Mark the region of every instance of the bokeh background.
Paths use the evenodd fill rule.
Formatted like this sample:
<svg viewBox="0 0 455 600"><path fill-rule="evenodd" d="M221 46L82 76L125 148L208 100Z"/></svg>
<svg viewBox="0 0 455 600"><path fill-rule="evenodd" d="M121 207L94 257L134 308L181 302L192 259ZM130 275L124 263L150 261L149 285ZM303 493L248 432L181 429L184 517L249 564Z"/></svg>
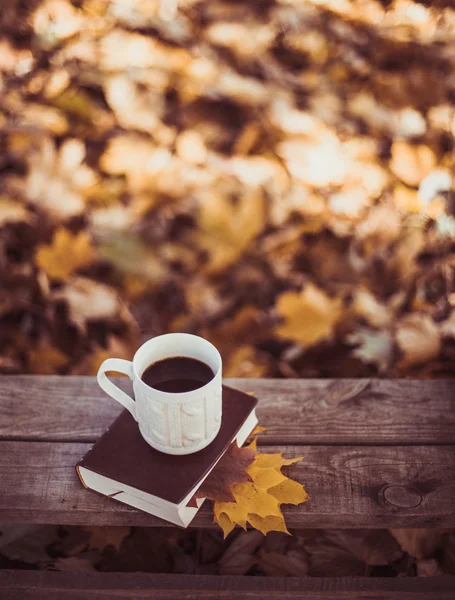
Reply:
<svg viewBox="0 0 455 600"><path fill-rule="evenodd" d="M455 10L451 1L350 0L181 0L174 14L173 3L150 0L10 0L0 9L0 373L93 374L107 356L130 357L142 340L169 331L186 331L203 335L221 348L226 376L324 377L401 376L435 377L453 374L455 359L455 195L453 186L455 119Z"/></svg>

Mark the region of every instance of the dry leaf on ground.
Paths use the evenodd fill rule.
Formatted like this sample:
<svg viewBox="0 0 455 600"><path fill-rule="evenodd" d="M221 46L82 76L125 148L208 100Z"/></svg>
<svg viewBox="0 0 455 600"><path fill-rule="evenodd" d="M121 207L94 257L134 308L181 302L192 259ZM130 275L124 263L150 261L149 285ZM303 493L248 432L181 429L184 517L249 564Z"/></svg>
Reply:
<svg viewBox="0 0 455 600"><path fill-rule="evenodd" d="M302 577L308 574L308 555L302 550L298 548L292 549L285 553L281 553L273 550L268 550L265 548L261 548L258 554L257 563L265 575L282 577L285 576Z"/></svg>
<svg viewBox="0 0 455 600"><path fill-rule="evenodd" d="M392 159L390 165L392 172L407 185L413 186L417 186L420 182L431 170L435 166L436 158L433 152L428 146L420 145L414 146L405 142L397 141L392 145Z"/></svg>
<svg viewBox="0 0 455 600"><path fill-rule="evenodd" d="M37 375L49 375L54 374L64 367L67 366L71 359L70 357L57 348L49 345L42 345L30 348L28 355L28 364L30 372Z"/></svg>
<svg viewBox="0 0 455 600"><path fill-rule="evenodd" d="M352 354L367 364L373 364L377 366L379 372L385 372L392 361L393 341L389 332L385 331L378 331L366 329L360 329L351 334L346 338L349 343L356 346Z"/></svg>
<svg viewBox="0 0 455 600"><path fill-rule="evenodd" d="M85 326L87 321L113 318L119 317L123 306L117 293L110 287L96 282L87 278L81 277L77 277L61 288L56 291L51 297L56 301L64 301L67 303L71 320L81 326Z"/></svg>
<svg viewBox="0 0 455 600"><path fill-rule="evenodd" d="M236 484L252 480L247 470L255 458L255 453L252 449L240 447L240 449L234 440L227 452L223 456L209 475L204 481L193 498L205 498L220 502L230 502L235 500L232 491L232 487Z"/></svg>
<svg viewBox="0 0 455 600"><path fill-rule="evenodd" d="M409 554L419 559L423 559L430 555L439 547L443 544L445 531L438 529L391 529L390 532L398 542L403 550Z"/></svg>
<svg viewBox="0 0 455 600"><path fill-rule="evenodd" d="M399 365L402 368L420 364L433 360L438 356L441 346L440 332L429 315L416 313L405 317L399 322L396 334L397 343L404 356Z"/></svg>
<svg viewBox="0 0 455 600"><path fill-rule="evenodd" d="M270 531L281 531L288 533L280 506L287 503L299 504L309 499L302 485L286 477L281 471L282 466L290 465L302 459L300 458L288 459L283 458L282 453L276 454L257 454L254 461L247 470L253 481L238 484L232 487L232 492L235 498L235 502L214 502L214 509L215 522L219 524L226 536L233 530L236 524L246 529L247 522L264 534Z"/></svg>
<svg viewBox="0 0 455 600"><path fill-rule="evenodd" d="M55 233L51 245L40 246L36 254L36 263L38 267L44 270L51 279L60 280L65 280L75 271L92 263L95 257L95 254L90 236L82 231L75 235L65 228L60 228Z"/></svg>
<svg viewBox="0 0 455 600"><path fill-rule="evenodd" d="M341 303L339 299L331 299L323 290L309 283L302 292L284 292L278 299L276 305L277 312L284 322L277 327L277 333L280 337L288 339L304 344L312 344L331 335L334 327L341 315Z"/></svg>
<svg viewBox="0 0 455 600"><path fill-rule="evenodd" d="M387 530L369 530L360 529L356 530L322 530L311 536L304 536L300 537L310 558L310 576L342 576L367 575L371 567L388 565L400 559L403 554L398 544Z"/></svg>
<svg viewBox="0 0 455 600"><path fill-rule="evenodd" d="M5 544L0 547L0 554L11 560L17 560L31 564L42 563L49 560L48 547L58 539L57 526L46 525L48 526L29 526L25 529L18 529L18 537L15 538L13 531L10 531L10 542ZM0 540L3 540L3 530Z"/></svg>
<svg viewBox="0 0 455 600"><path fill-rule="evenodd" d="M109 526L105 527L101 526L84 526L84 531L88 532L90 535L88 543L88 549L103 549L111 544L118 552L122 544L126 537L131 534L131 528L124 526Z"/></svg>
<svg viewBox="0 0 455 600"><path fill-rule="evenodd" d="M241 531L221 557L218 562L218 567L220 575L245 575L256 562L255 552L264 540L263 535L258 531Z"/></svg>
<svg viewBox="0 0 455 600"><path fill-rule="evenodd" d="M444 575L444 572L437 561L434 559L422 559L417 561L417 576L422 577L431 577Z"/></svg>

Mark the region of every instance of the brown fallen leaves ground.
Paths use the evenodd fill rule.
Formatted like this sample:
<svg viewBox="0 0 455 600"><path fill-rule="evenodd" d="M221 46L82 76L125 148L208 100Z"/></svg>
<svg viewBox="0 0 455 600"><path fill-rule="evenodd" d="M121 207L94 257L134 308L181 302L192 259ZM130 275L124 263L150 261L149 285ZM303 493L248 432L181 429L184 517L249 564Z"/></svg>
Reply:
<svg viewBox="0 0 455 600"><path fill-rule="evenodd" d="M221 348L226 376L329 377L397 376L434 377L452 375L455 359L455 201L453 180L455 120L454 37L455 11L449 4L393 0L255 1L181 0L178 18L164 20L158 1L82 0L9 1L0 14L0 373L93 374L106 356L130 357L141 340L170 330L201 333ZM156 533L172 549L145 556L137 548L150 543L151 532L130 529L123 539L110 532L103 550L96 532L53 528L36 530L38 559L4 554L5 559L69 569L128 568L220 572L263 572L269 574L338 574L338 568L351 573L432 575L442 569L453 572L454 537L440 535L428 551L425 534L394 533L401 546L385 531L383 541L390 554L377 556L381 543L368 532L306 532L291 538L239 532L227 548L216 533Z"/></svg>
<svg viewBox="0 0 455 600"><path fill-rule="evenodd" d="M455 534L437 530L308 530L293 531L293 537L276 531L265 536L259 531L237 531L224 540L221 531L168 528L27 526L5 526L0 541L0 568L29 568L77 572L100 571L194 573L245 575L296 576L383 576L392 577L415 576L428 577L448 573L455 575Z"/></svg>
<svg viewBox="0 0 455 600"><path fill-rule="evenodd" d="M0 15L0 283L0 373L93 373L105 355L129 356L141 340L162 332L185 330L202 334L220 346L227 376L443 376L453 370L455 353L455 295L454 281L455 207L453 178L455 118L454 50L455 10L447 3L326 0L322 2L181 0L177 17L166 20L158 2L107 0L10 2Z"/></svg>

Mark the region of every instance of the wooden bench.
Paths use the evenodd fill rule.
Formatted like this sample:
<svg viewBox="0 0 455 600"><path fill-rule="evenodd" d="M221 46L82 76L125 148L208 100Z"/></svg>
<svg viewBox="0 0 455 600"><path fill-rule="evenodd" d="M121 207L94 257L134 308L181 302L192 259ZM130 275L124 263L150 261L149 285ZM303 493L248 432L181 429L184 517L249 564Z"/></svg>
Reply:
<svg viewBox="0 0 455 600"><path fill-rule="evenodd" d="M260 424L269 428L258 440L262 450L268 452L283 450L287 456L305 455L305 459L290 469L290 476L305 484L311 500L301 506L284 509L288 528L398 528L455 527L455 381L364 380L228 380L230 385L256 394L259 398L258 413ZM0 523L155 526L165 524L159 519L84 489L75 475L74 465L119 413L121 407L102 392L92 377L64 377L5 376L0 379ZM455 599L455 578L399 579L356 578L352 579L243 577L102 573L91 574L23 571L0 571L0 598L9 600L35 598L180 598L289 598L322 599L347 598L386 599ZM196 527L213 527L210 504L206 503L192 524ZM129 383L122 378L120 385L128 388Z"/></svg>

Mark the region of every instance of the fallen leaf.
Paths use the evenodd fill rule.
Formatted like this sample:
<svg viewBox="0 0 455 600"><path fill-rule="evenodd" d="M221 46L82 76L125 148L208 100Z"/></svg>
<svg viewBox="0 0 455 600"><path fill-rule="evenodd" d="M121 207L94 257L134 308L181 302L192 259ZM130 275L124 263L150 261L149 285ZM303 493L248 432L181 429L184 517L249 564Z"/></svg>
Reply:
<svg viewBox="0 0 455 600"><path fill-rule="evenodd" d="M407 213L420 213L422 210L422 205L419 199L417 192L413 189L408 187L401 184L394 187L393 198L394 203L398 210L403 211Z"/></svg>
<svg viewBox="0 0 455 600"><path fill-rule="evenodd" d="M426 207L439 193L451 190L453 183L453 176L448 170L440 169L436 169L432 171L420 182L418 194L420 200Z"/></svg>
<svg viewBox="0 0 455 600"><path fill-rule="evenodd" d="M262 542L263 538L259 531L251 531L245 532L241 531L221 557L218 562L218 566L219 574L224 575L245 575L256 562L255 553Z"/></svg>
<svg viewBox="0 0 455 600"><path fill-rule="evenodd" d="M39 246L36 256L36 263L38 267L44 270L51 279L60 280L65 280L75 271L82 267L88 266L94 259L95 255L90 236L86 233L82 231L76 235L64 228L60 228L55 232L51 245Z"/></svg>
<svg viewBox="0 0 455 600"><path fill-rule="evenodd" d="M328 530L325 537L333 544L347 549L358 559L371 566L384 566L394 562L402 557L402 552L399 545L390 533L386 530L350 529L352 530Z"/></svg>
<svg viewBox="0 0 455 600"><path fill-rule="evenodd" d="M393 173L406 184L410 186L418 186L422 179L427 176L436 164L436 158L432 150L427 145L412 145L408 143L400 141L395 141L392 146L391 152L392 156L390 164L390 168Z"/></svg>
<svg viewBox="0 0 455 600"><path fill-rule="evenodd" d="M235 529L236 522L231 520L227 513L221 512L216 516L214 516L214 522L220 526L223 531L224 537L225 538Z"/></svg>
<svg viewBox="0 0 455 600"><path fill-rule="evenodd" d="M58 349L52 346L41 345L36 347L31 348L28 353L28 365L31 373L39 375L49 375L54 374L64 367L67 366L71 358Z"/></svg>
<svg viewBox="0 0 455 600"><path fill-rule="evenodd" d="M272 455L257 454L254 461L247 469L252 481L236 484L231 488L236 502L214 502L214 521L219 524L226 537L237 523L246 530L247 521L255 528L265 534L271 531L280 531L288 533L282 513L280 508L281 504L299 504L306 501L308 497L301 484L294 482L287 484L283 483L288 480L281 472L282 467L296 462L302 458L286 459L280 453Z"/></svg>
<svg viewBox="0 0 455 600"><path fill-rule="evenodd" d="M308 556L304 551L298 548L289 550L290 551L281 553L261 547L257 557L257 563L265 575L281 577L286 576L302 577L306 575L308 571Z"/></svg>
<svg viewBox="0 0 455 600"><path fill-rule="evenodd" d="M443 213L438 216L435 221L436 225L436 230L438 234L441 238L448 238L455 239L455 218L450 215Z"/></svg>
<svg viewBox="0 0 455 600"><path fill-rule="evenodd" d="M344 576L367 575L370 566L376 566L387 565L399 559L402 555L399 545L387 531L371 530L322 530L313 537L303 538L304 546L310 557L310 567L309 574L313 576Z"/></svg>
<svg viewBox="0 0 455 600"><path fill-rule="evenodd" d="M204 198L201 202L198 222L203 244L209 254L210 258L206 268L207 273L213 274L227 268L241 255L252 241L262 230L265 224L265 204L264 195L261 188L247 190L242 198L234 205L229 197L219 194Z"/></svg>
<svg viewBox="0 0 455 600"><path fill-rule="evenodd" d="M253 527L265 535L273 531L280 532L290 535L290 534L286 526L284 517L281 515L267 515L265 518L255 514L249 514L248 520L252 527Z"/></svg>
<svg viewBox="0 0 455 600"><path fill-rule="evenodd" d="M405 316L398 324L396 334L397 343L404 356L398 365L402 368L404 368L428 362L437 358L439 354L441 346L440 334L438 328L428 314L415 313Z"/></svg>
<svg viewBox="0 0 455 600"><path fill-rule="evenodd" d="M236 442L233 442L228 450L223 456L202 484L195 494L195 498L207 498L211 500L222 502L229 502L235 500L231 489L235 484L252 480L246 469L254 462L255 452L251 449L242 447L238 447Z"/></svg>
<svg viewBox="0 0 455 600"><path fill-rule="evenodd" d="M416 564L417 568L417 577L431 577L444 575L444 572L438 563L435 559L420 559L422 560L417 560Z"/></svg>
<svg viewBox="0 0 455 600"><path fill-rule="evenodd" d="M323 130L317 139L309 141L306 137L289 138L278 145L277 152L285 161L288 169L295 180L314 187L322 187L332 185L339 185L343 183L348 169L348 158L343 152L342 145L335 133L328 130Z"/></svg>
<svg viewBox="0 0 455 600"><path fill-rule="evenodd" d="M393 352L393 341L389 331L379 331L363 328L347 336L347 342L356 346L352 354L367 364L375 364L380 372L386 371L391 363Z"/></svg>
<svg viewBox="0 0 455 600"><path fill-rule="evenodd" d="M261 313L256 307L249 305L245 305L238 310L231 318L223 320L218 326L210 328L206 328L202 330L202 335L214 344L219 350L223 357L228 356L228 361L234 347L234 353L237 353L237 360L252 358L249 351L252 347L244 345L245 337L245 331L248 330L249 334L248 342L252 343L261 337L264 329L261 323ZM193 308L201 313L209 311L214 302L213 298L208 297L208 302L204 302L204 299L199 292L199 304ZM239 367L238 362L232 360L229 368L230 372ZM239 351L240 348L244 349Z"/></svg>
<svg viewBox="0 0 455 600"><path fill-rule="evenodd" d="M288 466L300 461L304 457L296 457L291 459L287 459L282 456L282 452L274 454L261 454L257 455L253 466L259 468L265 469L272 468L279 468L283 466Z"/></svg>
<svg viewBox="0 0 455 600"><path fill-rule="evenodd" d="M248 474L252 477L256 488L263 488L269 491L270 494L276 497L270 490L273 489L287 479L282 472L273 467L267 468L261 468L255 465L251 465L248 470Z"/></svg>
<svg viewBox="0 0 455 600"><path fill-rule="evenodd" d="M383 244L388 244L396 240L400 233L402 225L400 213L396 208L387 204L379 204L370 210L365 220L360 223L357 228L357 235L360 240L364 240L370 243L370 249L375 250L378 243Z"/></svg>
<svg viewBox="0 0 455 600"><path fill-rule="evenodd" d="M111 544L119 552L124 539L131 534L131 528L126 526L84 526L83 529L90 534L88 549L103 549Z"/></svg>
<svg viewBox="0 0 455 600"><path fill-rule="evenodd" d="M437 529L391 529L390 532L400 545L404 551L418 559L422 559L430 555L439 547L443 544L445 531Z"/></svg>
<svg viewBox="0 0 455 600"><path fill-rule="evenodd" d="M50 48L67 38L72 36L80 31L83 26L83 13L69 3L59 0L47 0L38 4L38 8L33 12L31 22L36 36L40 39Z"/></svg>
<svg viewBox="0 0 455 600"><path fill-rule="evenodd" d="M268 429L269 428L258 425L256 425L256 426L250 435L252 437L256 436L268 430ZM247 392L249 393L247 394L254 395L254 392Z"/></svg>
<svg viewBox="0 0 455 600"><path fill-rule="evenodd" d="M455 310L452 310L449 316L446 320L441 323L441 332L443 336L449 337L455 339Z"/></svg>
<svg viewBox="0 0 455 600"><path fill-rule="evenodd" d="M247 345L243 345L236 348L229 356L223 364L223 372L225 377L252 378L260 378L264 376L268 369L267 362L257 358L257 351L255 347Z"/></svg>
<svg viewBox="0 0 455 600"><path fill-rule="evenodd" d="M352 308L356 315L362 317L371 325L379 329L385 327L390 324L393 316L387 306L381 302L368 289L360 288L355 291L352 306Z"/></svg>
<svg viewBox="0 0 455 600"><path fill-rule="evenodd" d="M282 503L292 504L297 505L304 502L309 498L302 485L291 479L286 478L275 486L268 489L268 492Z"/></svg>
<svg viewBox="0 0 455 600"><path fill-rule="evenodd" d="M285 292L279 296L276 305L276 309L280 317L284 318L284 323L279 326L276 331L280 337L293 340L302 344L312 344L328 337L332 334L334 327L341 315L341 303L339 299L331 299L323 290L309 283L302 292Z"/></svg>
<svg viewBox="0 0 455 600"><path fill-rule="evenodd" d="M241 23L218 22L209 27L207 31L207 35L211 42L215 44L228 47L239 55L248 57L255 53L262 52L270 45L274 37L274 33L273 28L267 25L260 25Z"/></svg>
<svg viewBox="0 0 455 600"><path fill-rule="evenodd" d="M106 347L102 348L98 347L81 362L75 366L71 373L72 375L84 374L96 376L100 366L105 360L114 356L120 358L127 360L132 360L135 351L137 347L137 340L134 335L127 339L122 339L114 335L110 335L107 341Z"/></svg>
<svg viewBox="0 0 455 600"><path fill-rule="evenodd" d="M49 525L42 526L29 526L25 529L18 529L18 537L15 538L12 531L9 532L10 543L2 544L0 551L1 555L12 560L17 560L32 564L47 562L50 558L48 551L48 547L58 539L58 527ZM3 531L0 537L0 541L3 540L4 535Z"/></svg>
<svg viewBox="0 0 455 600"><path fill-rule="evenodd" d="M176 150L178 155L186 162L192 164L203 164L207 159L207 149L204 143L202 136L196 131L187 130L179 135L176 141Z"/></svg>
<svg viewBox="0 0 455 600"><path fill-rule="evenodd" d="M119 74L106 79L105 86L105 92L107 101L114 112L119 123L125 128L137 129L141 131L150 132L156 130L160 124L160 115L164 109L163 97L149 90L141 90L127 74Z"/></svg>
<svg viewBox="0 0 455 600"><path fill-rule="evenodd" d="M7 223L20 222L22 221L26 222L30 220L30 213L26 209L21 203L10 200L9 198L0 196L0 227Z"/></svg>
<svg viewBox="0 0 455 600"><path fill-rule="evenodd" d="M98 320L119 317L123 306L117 293L110 287L87 278L81 277L76 277L63 287L57 290L52 296L53 300L58 301L64 301L67 303L71 320L81 326L85 326L86 322L90 320Z"/></svg>
<svg viewBox="0 0 455 600"><path fill-rule="evenodd" d="M97 181L97 174L84 163L86 151L84 142L77 139L67 139L57 151L55 143L46 137L41 143L38 151L28 153L29 171L27 176L25 193L28 200L43 210L47 211L58 219L65 219L82 213L85 207L86 198Z"/></svg>

